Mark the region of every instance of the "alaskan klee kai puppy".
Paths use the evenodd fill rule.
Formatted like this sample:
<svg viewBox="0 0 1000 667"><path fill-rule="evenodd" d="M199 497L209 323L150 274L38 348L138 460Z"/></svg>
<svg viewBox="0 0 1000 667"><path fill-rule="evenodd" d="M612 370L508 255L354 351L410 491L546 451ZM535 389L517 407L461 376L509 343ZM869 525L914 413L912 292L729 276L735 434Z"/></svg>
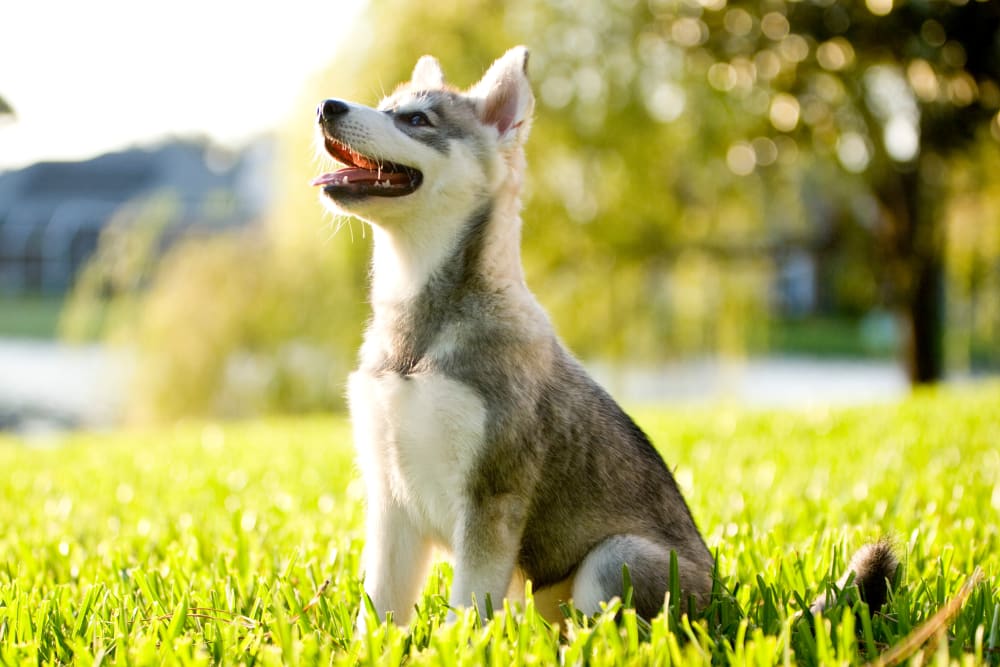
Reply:
<svg viewBox="0 0 1000 667"><path fill-rule="evenodd" d="M479 83L464 93L446 85L438 61L426 55L417 62L412 78L374 108L330 98L318 107L319 137L327 153L344 167L314 179L328 208L370 222L374 241L371 297L373 313L360 354L360 367L349 379L349 400L355 439L368 496L364 566L366 590L379 614L405 624L422 589L435 545L455 556L451 606L496 604L531 579L539 607L551 614L559 601L572 599L580 611L596 613L601 602L622 594L623 564L629 567L636 610L647 619L657 614L670 587L671 551L676 554L680 591L700 606L709 601L714 562L672 475L643 432L565 349L525 282L520 257L520 190L525 169L524 148L535 102L526 74L528 50L517 46L495 62ZM885 572L871 566L871 579L884 579ZM869 575L856 567L857 581Z"/></svg>

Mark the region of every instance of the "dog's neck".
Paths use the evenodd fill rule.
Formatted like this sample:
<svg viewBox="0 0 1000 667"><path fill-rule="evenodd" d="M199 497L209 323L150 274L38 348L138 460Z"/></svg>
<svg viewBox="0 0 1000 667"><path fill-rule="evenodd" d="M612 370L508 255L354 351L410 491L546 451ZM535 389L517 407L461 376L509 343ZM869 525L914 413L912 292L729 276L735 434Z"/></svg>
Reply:
<svg viewBox="0 0 1000 667"><path fill-rule="evenodd" d="M378 369L408 374L426 358L435 356L435 342L451 321L462 318L462 312L489 304L491 309L504 309L530 295L524 283L519 251L520 221L516 208L492 208L484 206L464 220L437 221L439 226L459 231L450 237L451 243L438 246L419 234L393 234L376 227L374 234L372 297L373 315L362 350L363 363Z"/></svg>
<svg viewBox="0 0 1000 667"><path fill-rule="evenodd" d="M462 216L440 216L433 220L414 220L402 227L374 227L372 294L373 315L362 348L362 364L371 369L406 374L435 358L452 358L461 333L469 328L460 322L478 312L504 313L500 320L514 322L523 336L527 332L541 340L551 338L551 327L525 283L520 253L521 222L519 197L522 169L509 169L490 196L462 207Z"/></svg>
<svg viewBox="0 0 1000 667"><path fill-rule="evenodd" d="M494 292L525 288L520 252L521 222L520 216L519 183L505 183L497 197L457 216L452 213L439 215L433 220L416 220L389 229L373 226L372 303L376 311L383 307L394 309L413 300L424 291L433 280L447 275L448 282L468 288L470 281Z"/></svg>

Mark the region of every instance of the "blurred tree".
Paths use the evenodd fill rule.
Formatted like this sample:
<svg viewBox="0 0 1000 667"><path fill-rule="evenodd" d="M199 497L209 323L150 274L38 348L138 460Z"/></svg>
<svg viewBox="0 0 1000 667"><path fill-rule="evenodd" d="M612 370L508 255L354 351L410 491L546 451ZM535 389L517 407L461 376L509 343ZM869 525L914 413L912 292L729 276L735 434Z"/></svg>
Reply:
<svg viewBox="0 0 1000 667"><path fill-rule="evenodd" d="M1000 138L997 113L1000 103L1000 3L962 0L835 2L820 0L787 3L780 0L712 0L692 2L667 2L673 11L653 24L657 30L685 48L688 59L715 88L729 92L735 106L757 114L761 126L771 135L793 137L804 146L835 157L847 174L861 174L880 204L871 233L881 256L881 273L891 303L898 308L907 326L906 362L913 383L935 382L943 373L944 263L942 207L947 159L968 147L992 123L994 138Z"/></svg>
<svg viewBox="0 0 1000 667"><path fill-rule="evenodd" d="M16 120L16 114L13 108L6 100L3 96L0 96L0 125Z"/></svg>

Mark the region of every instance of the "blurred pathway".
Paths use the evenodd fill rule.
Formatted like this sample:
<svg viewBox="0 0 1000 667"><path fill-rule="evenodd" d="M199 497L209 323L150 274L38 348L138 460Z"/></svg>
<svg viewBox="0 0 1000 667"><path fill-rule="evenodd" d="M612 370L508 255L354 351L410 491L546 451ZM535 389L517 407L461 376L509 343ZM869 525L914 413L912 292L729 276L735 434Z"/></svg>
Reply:
<svg viewBox="0 0 1000 667"><path fill-rule="evenodd" d="M896 362L882 360L822 359L791 357L765 357L727 363L713 359L687 360L650 368L640 367L619 368L608 364L588 364L589 370L617 399L626 403L701 403L717 401L728 401L753 407L787 407L792 408L816 406L851 405L890 400L902 397L909 390L905 374Z"/></svg>
<svg viewBox="0 0 1000 667"><path fill-rule="evenodd" d="M57 430L80 427L102 427L112 425L120 414L127 382L127 363L123 356L98 345L69 345L44 341L13 339L0 339L0 430L8 429L29 432Z"/></svg>

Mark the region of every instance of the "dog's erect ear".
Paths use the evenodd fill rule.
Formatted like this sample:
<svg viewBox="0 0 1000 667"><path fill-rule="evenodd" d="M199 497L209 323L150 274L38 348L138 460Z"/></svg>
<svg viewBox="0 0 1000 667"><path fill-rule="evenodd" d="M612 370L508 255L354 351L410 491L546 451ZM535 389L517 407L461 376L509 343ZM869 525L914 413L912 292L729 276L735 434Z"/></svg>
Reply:
<svg viewBox="0 0 1000 667"><path fill-rule="evenodd" d="M444 77L443 72L437 59L429 55L424 55L417 62L412 73L410 83L413 88L418 89L430 90L439 89L444 86Z"/></svg>
<svg viewBox="0 0 1000 667"><path fill-rule="evenodd" d="M534 105L534 98L526 72L529 53L525 46L517 46L508 51L492 65L480 81L470 89L470 95L478 100L480 116L483 122L494 126L498 129L501 140L505 142L515 138L521 142L527 137Z"/></svg>

